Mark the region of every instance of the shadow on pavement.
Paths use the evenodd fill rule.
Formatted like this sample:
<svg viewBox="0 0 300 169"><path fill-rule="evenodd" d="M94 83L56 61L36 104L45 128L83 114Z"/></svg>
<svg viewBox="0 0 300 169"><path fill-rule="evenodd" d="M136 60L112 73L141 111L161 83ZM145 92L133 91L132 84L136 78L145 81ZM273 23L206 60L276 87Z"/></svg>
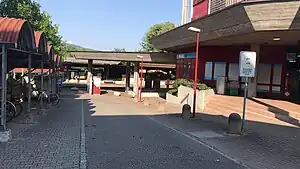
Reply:
<svg viewBox="0 0 300 169"><path fill-rule="evenodd" d="M166 113L166 111L157 112L155 109L160 105L153 105L151 106L138 104L133 101L126 102L117 97L113 97L114 100L109 102L107 97L107 105L112 106L111 109L106 108L96 107L97 110L90 111L87 117L88 121L96 126L88 126L92 129L86 134L91 136L90 141L92 144L105 143L103 146L115 145L121 152L123 148L115 144L120 142L106 140L105 138L128 139L128 133L139 136L146 137L142 132L149 132L145 120L150 118L159 123L170 127L176 130L186 133L196 139L222 152L227 155L236 159L253 168L300 168L300 148L299 144L300 140L300 129L296 126L287 126L246 120L245 125L246 134L242 136L233 136L227 134L228 125L227 127L228 118L221 115L213 115L202 113L197 113L196 119L186 120L182 120L180 112ZM91 152L90 160L95 162L96 159L103 156L96 153L96 149ZM127 109L127 113L117 113L122 110ZM104 132L107 132L103 139L99 138ZM126 128L128 122L132 123L133 126ZM164 132L155 131L154 133L160 134L164 134ZM129 103L135 108L128 108ZM106 150L106 148L101 147L100 150ZM139 128L142 130L138 131L134 128ZM124 133L125 128L129 132ZM209 137L205 136L209 133ZM143 121L141 122L134 122L136 121ZM112 110L109 112L106 110Z"/></svg>

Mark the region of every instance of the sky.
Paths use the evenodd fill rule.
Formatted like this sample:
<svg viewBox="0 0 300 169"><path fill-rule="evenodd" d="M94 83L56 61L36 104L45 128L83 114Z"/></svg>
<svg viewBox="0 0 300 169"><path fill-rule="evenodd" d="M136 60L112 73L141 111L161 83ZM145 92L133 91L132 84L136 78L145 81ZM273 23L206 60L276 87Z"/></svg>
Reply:
<svg viewBox="0 0 300 169"><path fill-rule="evenodd" d="M115 48L124 48L128 51L132 51L140 49L140 42L147 31L152 25L163 22L170 21L178 25L181 19L181 0L37 0L41 5L43 10L48 12L52 17L53 23L60 25L59 31L65 40L81 46L97 50L111 50Z"/></svg>

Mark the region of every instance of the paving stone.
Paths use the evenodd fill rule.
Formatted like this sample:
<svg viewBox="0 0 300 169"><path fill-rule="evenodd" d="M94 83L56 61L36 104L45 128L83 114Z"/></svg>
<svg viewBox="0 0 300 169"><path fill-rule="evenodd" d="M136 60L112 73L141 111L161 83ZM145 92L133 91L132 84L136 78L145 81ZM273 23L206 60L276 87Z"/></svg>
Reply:
<svg viewBox="0 0 300 169"><path fill-rule="evenodd" d="M50 169L59 168L79 168L80 142L81 111L81 100L70 99L65 99L59 108L52 108L48 110L47 116L41 116L36 119L36 123L32 124L21 124L15 121L8 125L12 132L13 138L11 142L5 143L0 143L0 169L10 169L14 168L23 169L35 169L33 168L41 169L46 168Z"/></svg>
<svg viewBox="0 0 300 169"><path fill-rule="evenodd" d="M245 130L246 132L244 136L231 136L226 134L227 124L227 119L223 117L204 114L199 114L200 119L185 121L181 120L177 114L158 116L152 116L157 120L180 131L188 133L195 136L198 140L202 142L247 165L251 168L257 168L280 169L284 168L293 169L300 169L300 160L299 156L300 152L300 148L299 144L300 140L300 128L296 127L291 127L265 123L252 121L247 121L245 124Z"/></svg>

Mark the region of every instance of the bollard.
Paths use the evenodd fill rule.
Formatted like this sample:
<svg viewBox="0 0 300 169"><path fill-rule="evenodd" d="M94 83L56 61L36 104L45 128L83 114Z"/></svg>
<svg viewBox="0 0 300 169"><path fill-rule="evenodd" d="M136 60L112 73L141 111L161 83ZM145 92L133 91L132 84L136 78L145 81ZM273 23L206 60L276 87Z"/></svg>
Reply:
<svg viewBox="0 0 300 169"><path fill-rule="evenodd" d="M231 113L228 119L228 133L231 134L241 134L241 116L239 114L235 113Z"/></svg>
<svg viewBox="0 0 300 169"><path fill-rule="evenodd" d="M182 119L190 119L191 115L191 106L189 104L185 104L184 106L183 104L182 111Z"/></svg>

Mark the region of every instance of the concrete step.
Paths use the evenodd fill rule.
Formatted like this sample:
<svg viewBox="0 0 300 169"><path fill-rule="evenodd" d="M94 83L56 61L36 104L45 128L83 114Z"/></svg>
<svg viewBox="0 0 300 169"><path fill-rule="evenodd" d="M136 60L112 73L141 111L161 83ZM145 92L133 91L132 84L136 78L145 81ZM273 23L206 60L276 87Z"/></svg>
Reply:
<svg viewBox="0 0 300 169"><path fill-rule="evenodd" d="M262 103L258 103L258 102L247 99L247 107L252 108L250 107L255 107L255 109L260 109L258 108L264 109L274 114L283 115L289 116L298 119L300 119L300 105L284 101L277 100L263 99L258 99L254 98L254 100L257 100ZM226 104L234 105L243 105L243 98L241 97L234 97L228 96L230 97L217 95L213 97L210 102L216 102ZM264 104L265 103L269 104L268 105Z"/></svg>
<svg viewBox="0 0 300 169"><path fill-rule="evenodd" d="M266 118L270 120L273 119L276 121L280 121L292 124L299 126L300 124L300 115L298 112L288 111L285 110L272 105L267 105L258 103L258 102L247 99L246 112L246 114L251 114L251 117L253 117ZM225 96L216 95L211 98L205 109L206 112L213 113L219 113L228 115L231 113L235 112L240 114L242 113L243 103L243 97L239 97Z"/></svg>
<svg viewBox="0 0 300 169"><path fill-rule="evenodd" d="M257 100L258 102L262 102L262 104L266 104L271 105L272 109L271 111L273 111L277 112L281 114L288 114L295 117L300 118L300 105L298 104L293 103L286 101L279 100L263 99L254 98L254 100Z"/></svg>

